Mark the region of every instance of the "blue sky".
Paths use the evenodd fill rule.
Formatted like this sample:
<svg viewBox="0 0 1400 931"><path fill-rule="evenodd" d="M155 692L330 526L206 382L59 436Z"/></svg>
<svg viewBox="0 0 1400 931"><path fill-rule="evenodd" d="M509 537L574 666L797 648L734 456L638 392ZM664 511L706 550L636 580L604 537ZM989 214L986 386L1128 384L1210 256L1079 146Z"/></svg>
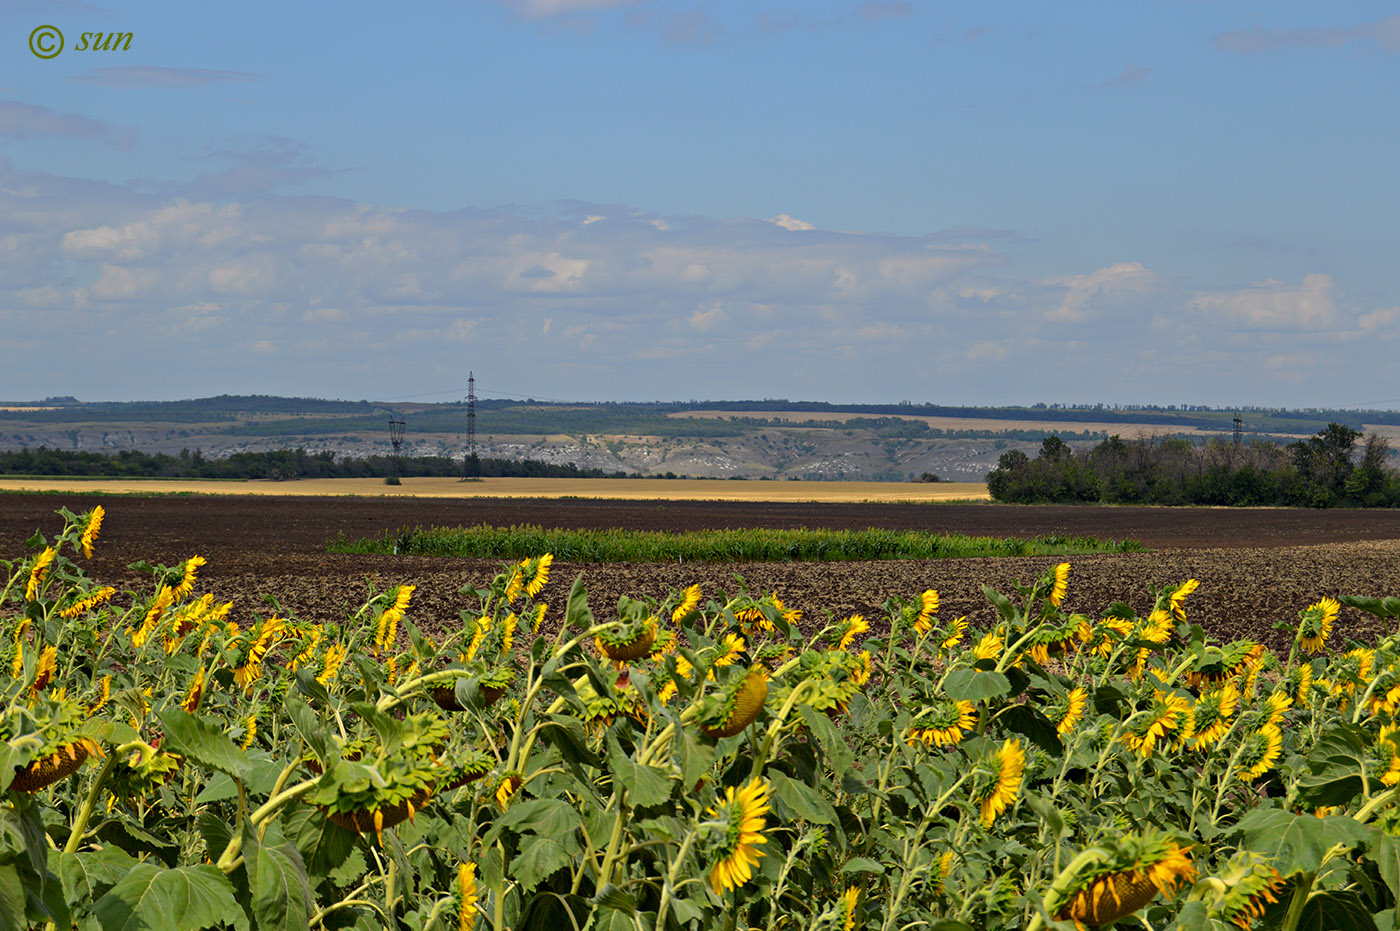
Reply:
<svg viewBox="0 0 1400 931"><path fill-rule="evenodd" d="M1174 0L1121 3L927 3L914 0L462 0L411 4L151 3L9 0L0 18L0 398L156 399L248 392L379 399L460 397L470 368L485 390L577 399L801 398L986 404L1057 401L1400 407L1400 387L1388 383L1400 329L1396 218L1400 213L1400 4ZM78 51L83 32L132 32L127 51ZM43 61L26 44L41 24L63 31L65 51Z"/></svg>

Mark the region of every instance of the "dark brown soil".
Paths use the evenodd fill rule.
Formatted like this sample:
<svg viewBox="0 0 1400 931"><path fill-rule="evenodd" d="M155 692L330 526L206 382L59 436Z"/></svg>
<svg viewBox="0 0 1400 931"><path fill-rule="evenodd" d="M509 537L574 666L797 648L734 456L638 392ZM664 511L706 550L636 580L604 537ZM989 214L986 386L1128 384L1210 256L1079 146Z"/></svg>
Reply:
<svg viewBox="0 0 1400 931"><path fill-rule="evenodd" d="M98 580L139 588L143 578L125 567L138 559L174 564L195 553L210 560L199 578L221 599L235 599L237 612L268 611L264 596L275 596L284 609L305 618L340 620L364 599L370 581L382 588L399 582L418 584L410 617L430 632L454 624L470 602L458 589L484 585L500 567L496 561L326 554L324 545L339 533L354 538L413 525L536 523L547 526L673 530L754 527L903 528L994 536L1077 535L1140 540L1150 552L1074 557L1067 609L1093 614L1120 598L1140 610L1150 607L1150 587L1196 577L1203 583L1187 604L1190 616L1223 640L1245 635L1280 643L1274 622L1296 622L1298 612L1325 594L1400 594L1400 512L1054 506L829 504L486 499L470 500L223 496L128 497L108 496L0 495L0 536L5 556L18 556L31 533L60 529L59 506L78 512L102 502L108 514L90 571ZM1035 558L806 564L556 565L548 592L560 607L573 576L582 571L594 609L601 614L622 594L662 597L670 590L699 581L708 595L737 590L740 574L752 590L774 591L811 621L860 612L878 625L885 598L938 588L946 615L968 614L975 625L993 618L981 584L1009 592L1015 580L1029 581L1057 559ZM1344 635L1362 637L1376 629L1366 616L1345 608L1339 628Z"/></svg>

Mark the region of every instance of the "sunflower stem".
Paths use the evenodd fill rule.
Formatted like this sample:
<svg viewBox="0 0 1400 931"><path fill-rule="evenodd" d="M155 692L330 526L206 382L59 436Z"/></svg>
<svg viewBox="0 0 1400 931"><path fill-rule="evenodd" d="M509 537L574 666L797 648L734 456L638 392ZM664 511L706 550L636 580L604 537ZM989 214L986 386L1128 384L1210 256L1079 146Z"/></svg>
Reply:
<svg viewBox="0 0 1400 931"><path fill-rule="evenodd" d="M1282 927L1280 931L1297 931L1305 906L1309 898L1317 873L1309 872L1303 872L1300 877L1299 883L1294 889Z"/></svg>
<svg viewBox="0 0 1400 931"><path fill-rule="evenodd" d="M108 777L116 762L118 751L114 749L108 755L92 785L74 822L63 851L65 853L75 853L80 845L96 804L97 799Z"/></svg>

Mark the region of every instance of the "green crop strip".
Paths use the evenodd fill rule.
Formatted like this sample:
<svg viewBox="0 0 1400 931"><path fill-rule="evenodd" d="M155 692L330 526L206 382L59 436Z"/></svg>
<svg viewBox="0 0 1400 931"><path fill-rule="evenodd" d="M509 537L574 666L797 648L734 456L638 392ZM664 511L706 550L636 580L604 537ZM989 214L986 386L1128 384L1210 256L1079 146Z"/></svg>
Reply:
<svg viewBox="0 0 1400 931"><path fill-rule="evenodd" d="M919 531L792 529L701 530L677 533L615 529L599 530L548 529L532 525L497 527L486 525L405 529L359 540L337 539L328 546L329 552L342 553L521 559L547 552L559 560L583 562L818 562L1060 555L1135 552L1143 549L1138 541L1102 541L1091 537L1045 536L1028 539L942 535Z"/></svg>

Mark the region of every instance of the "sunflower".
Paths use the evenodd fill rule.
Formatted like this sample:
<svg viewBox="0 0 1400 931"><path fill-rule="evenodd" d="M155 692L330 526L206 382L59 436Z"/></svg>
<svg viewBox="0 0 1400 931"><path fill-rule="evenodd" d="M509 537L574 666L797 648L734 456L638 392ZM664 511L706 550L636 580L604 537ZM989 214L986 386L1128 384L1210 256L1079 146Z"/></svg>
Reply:
<svg viewBox="0 0 1400 931"><path fill-rule="evenodd" d="M658 692L658 698L664 703L668 703L678 690L677 679L689 680L693 670L691 663L682 655L676 655L676 672L674 677L668 679Z"/></svg>
<svg viewBox="0 0 1400 931"><path fill-rule="evenodd" d="M747 648L747 644L742 636L731 633L726 635L723 641L719 646L717 655L712 664L715 667L723 667L734 663Z"/></svg>
<svg viewBox="0 0 1400 931"><path fill-rule="evenodd" d="M1234 854L1214 876L1196 884L1188 898L1205 903L1209 918L1232 923L1247 931L1259 919L1263 917L1266 906L1278 902L1277 894L1281 892L1285 883L1284 878L1264 854L1251 851L1241 851Z"/></svg>
<svg viewBox="0 0 1400 931"><path fill-rule="evenodd" d="M31 694L36 694L44 690L52 679L56 670L56 646L50 644L41 651L36 668L34 681L31 687Z"/></svg>
<svg viewBox="0 0 1400 931"><path fill-rule="evenodd" d="M942 638L939 644L940 651L945 652L951 650L960 643L968 627L968 622L965 615L954 620L942 633Z"/></svg>
<svg viewBox="0 0 1400 931"><path fill-rule="evenodd" d="M85 557L90 559L93 554L93 543L97 539L105 514L104 508L98 504L90 513L80 537L79 544Z"/></svg>
<svg viewBox="0 0 1400 931"><path fill-rule="evenodd" d="M476 921L476 908L479 897L475 874L476 865L472 863L462 863L459 867L455 891L458 909L458 931L471 931Z"/></svg>
<svg viewBox="0 0 1400 931"><path fill-rule="evenodd" d="M837 650L849 651L858 636L869 631L871 625L860 615L851 615L838 628L840 635Z"/></svg>
<svg viewBox="0 0 1400 931"><path fill-rule="evenodd" d="M983 636L974 650L974 655L977 661L985 661L997 659L1001 654L1005 644L998 632L992 631Z"/></svg>
<svg viewBox="0 0 1400 931"><path fill-rule="evenodd" d="M25 599L32 602L37 600L50 567L58 552L52 547L46 547L36 558L31 568L30 575L27 583Z"/></svg>
<svg viewBox="0 0 1400 931"><path fill-rule="evenodd" d="M511 773L503 776L497 786L494 796L499 808L505 810L509 805L511 800L521 787L524 781L522 775L518 773Z"/></svg>
<svg viewBox="0 0 1400 931"><path fill-rule="evenodd" d="M1364 686L1369 683L1373 675L1375 651L1367 648L1357 648L1347 652L1342 658L1342 664L1338 671L1337 682L1334 692L1339 693L1344 692L1348 694L1354 693L1359 686Z"/></svg>
<svg viewBox="0 0 1400 931"><path fill-rule="evenodd" d="M63 618L71 619L87 612L109 600L115 593L115 588L107 586L88 593L85 597L66 608L60 613Z"/></svg>
<svg viewBox="0 0 1400 931"><path fill-rule="evenodd" d="M348 650L345 646L339 643L334 643L327 648L323 656L321 670L316 677L317 682L324 686L329 686L336 676L347 656Z"/></svg>
<svg viewBox="0 0 1400 931"><path fill-rule="evenodd" d="M1286 681L1296 703L1305 705L1309 701L1313 677L1313 670L1311 662L1303 662L1297 669L1290 672Z"/></svg>
<svg viewBox="0 0 1400 931"><path fill-rule="evenodd" d="M206 680L206 667L201 665L194 678L184 700L181 704L183 710L192 714L197 711L204 693Z"/></svg>
<svg viewBox="0 0 1400 931"><path fill-rule="evenodd" d="M1171 733L1182 730L1191 723L1191 706L1189 700L1177 693L1154 691L1154 696L1148 708L1135 714L1127 723L1121 739L1130 749L1146 758L1151 756L1159 741L1165 741Z"/></svg>
<svg viewBox="0 0 1400 931"><path fill-rule="evenodd" d="M535 563L533 576L526 585L525 590L526 596L532 599L538 595L548 581L550 569L552 565L553 555L545 552Z"/></svg>
<svg viewBox="0 0 1400 931"><path fill-rule="evenodd" d="M708 816L727 826L719 860L712 868L709 877L711 887L717 897L746 883L751 877L753 869L765 854L757 846L768 842L764 834L772 786L756 777L736 792L735 787L728 787L723 801L708 810Z"/></svg>
<svg viewBox="0 0 1400 931"><path fill-rule="evenodd" d="M869 682L873 669L872 657L870 650L863 650L856 658L858 665L851 671L850 680L856 687L863 687Z"/></svg>
<svg viewBox="0 0 1400 931"><path fill-rule="evenodd" d="M1090 625L1087 619L1079 625L1078 636L1085 649L1103 657L1110 656L1118 644L1132 633L1133 622L1124 618L1112 617L1105 617L1096 625Z"/></svg>
<svg viewBox="0 0 1400 931"><path fill-rule="evenodd" d="M1318 602L1311 605L1301 613L1301 620L1297 636L1299 644L1305 652L1311 655L1322 651L1331 633L1334 622L1340 610L1339 602L1329 597L1324 597Z"/></svg>
<svg viewBox="0 0 1400 931"><path fill-rule="evenodd" d="M1068 578L1071 566L1068 562L1057 564L1053 571L1053 583L1049 598L1050 603L1056 607L1061 605L1067 591Z"/></svg>
<svg viewBox="0 0 1400 931"><path fill-rule="evenodd" d="M923 592L920 597L920 609L914 624L915 631L920 634L925 634L931 629L933 617L939 610L939 595L936 590L930 589Z"/></svg>
<svg viewBox="0 0 1400 931"><path fill-rule="evenodd" d="M1224 688L1207 693L1198 698L1191 711L1190 736L1182 738L1181 742L1194 750L1206 750L1220 741L1232 726L1232 719L1238 707L1239 691L1234 683L1228 683Z"/></svg>
<svg viewBox="0 0 1400 931"><path fill-rule="evenodd" d="M246 717L244 724L244 736L239 746L245 750L250 748L256 739L257 727L257 719L256 712Z"/></svg>
<svg viewBox="0 0 1400 931"><path fill-rule="evenodd" d="M1076 687L1058 703L1054 707L1057 733L1062 738L1070 734L1082 719L1087 705L1087 691L1082 687Z"/></svg>
<svg viewBox="0 0 1400 931"><path fill-rule="evenodd" d="M197 570L208 563L202 556L195 555L186 560L183 566L183 573L181 581L174 589L175 600L183 599L191 593L196 583Z"/></svg>
<svg viewBox="0 0 1400 931"><path fill-rule="evenodd" d="M1017 739L1007 739L1002 746L987 758L975 773L976 779L972 795L974 801L980 805L981 822L984 827L990 827L997 817L1009 808L1018 796L1027 755Z"/></svg>
<svg viewBox="0 0 1400 931"><path fill-rule="evenodd" d="M702 590L700 584L693 584L685 589L679 602L672 613L672 622L678 624L694 612L699 605L702 597Z"/></svg>
<svg viewBox="0 0 1400 931"><path fill-rule="evenodd" d="M856 907L858 902L860 891L858 887L850 886L845 891L837 904L838 913L837 918L840 922L841 931L853 931L855 924Z"/></svg>
<svg viewBox="0 0 1400 931"><path fill-rule="evenodd" d="M1174 589L1169 597L1169 606L1171 614L1179 621L1185 621L1184 600L1197 589L1200 583L1197 579L1191 578Z"/></svg>
<svg viewBox="0 0 1400 931"><path fill-rule="evenodd" d="M1154 610L1147 619L1139 624L1135 635L1139 638L1157 644L1164 644L1170 637L1173 629L1172 616L1169 612L1163 609Z"/></svg>
<svg viewBox="0 0 1400 931"><path fill-rule="evenodd" d="M474 623L473 636L466 650L461 657L464 662L474 658L486 636L492 628L494 622L492 616L484 615L477 618Z"/></svg>
<svg viewBox="0 0 1400 931"><path fill-rule="evenodd" d="M1239 767L1237 771L1238 777L1241 781L1252 782L1265 774L1275 766L1282 752L1282 733L1275 724L1265 724L1257 731L1246 735L1239 751Z"/></svg>
<svg viewBox="0 0 1400 931"><path fill-rule="evenodd" d="M767 698L769 681L766 668L760 665L754 665L743 678L738 679L717 696L710 696L702 706L700 713L701 728L706 735L715 738L729 737L740 733L756 720L762 709Z"/></svg>
<svg viewBox="0 0 1400 931"><path fill-rule="evenodd" d="M235 657L240 655L240 662L230 664L233 669L235 681L239 686L246 686L262 675L262 661L270 648L281 633L286 621L277 615L272 615L248 631L242 639L246 642L238 644L241 649L235 651Z"/></svg>
<svg viewBox="0 0 1400 931"><path fill-rule="evenodd" d="M289 671L294 671L304 664L310 662L321 642L323 635L323 627L319 624L314 624L308 629L304 630L297 634L300 638L303 645L300 651L294 655L288 665Z"/></svg>
<svg viewBox="0 0 1400 931"><path fill-rule="evenodd" d="M1075 859L1079 864L1068 891L1047 898L1046 907L1061 921L1073 921L1077 928L1112 925L1144 907L1160 893L1173 894L1179 884L1194 878L1195 872L1188 847L1179 846L1165 831L1146 834L1121 834Z"/></svg>
<svg viewBox="0 0 1400 931"><path fill-rule="evenodd" d="M175 590L168 586L162 586L149 607L140 627L135 629L127 628L133 646L138 649L142 647L165 613L175 601Z"/></svg>
<svg viewBox="0 0 1400 931"><path fill-rule="evenodd" d="M93 715L107 704L110 698L110 691L112 678L112 674L107 674L96 687L96 695L92 702L88 704L87 711L89 715Z"/></svg>
<svg viewBox="0 0 1400 931"><path fill-rule="evenodd" d="M1275 690L1265 701L1262 710L1266 717L1265 723L1276 726L1281 724L1286 713L1293 706L1293 701L1283 690Z"/></svg>
<svg viewBox="0 0 1400 931"><path fill-rule="evenodd" d="M957 744L977 726L977 714L974 704L969 701L954 702L946 699L919 713L905 741L911 745L921 742L927 746L949 747Z"/></svg>
<svg viewBox="0 0 1400 931"><path fill-rule="evenodd" d="M378 656L380 652L392 648L397 639L397 626L405 615L416 587L412 585L403 585L396 590L392 604L382 612L378 620L374 645L374 655Z"/></svg>

